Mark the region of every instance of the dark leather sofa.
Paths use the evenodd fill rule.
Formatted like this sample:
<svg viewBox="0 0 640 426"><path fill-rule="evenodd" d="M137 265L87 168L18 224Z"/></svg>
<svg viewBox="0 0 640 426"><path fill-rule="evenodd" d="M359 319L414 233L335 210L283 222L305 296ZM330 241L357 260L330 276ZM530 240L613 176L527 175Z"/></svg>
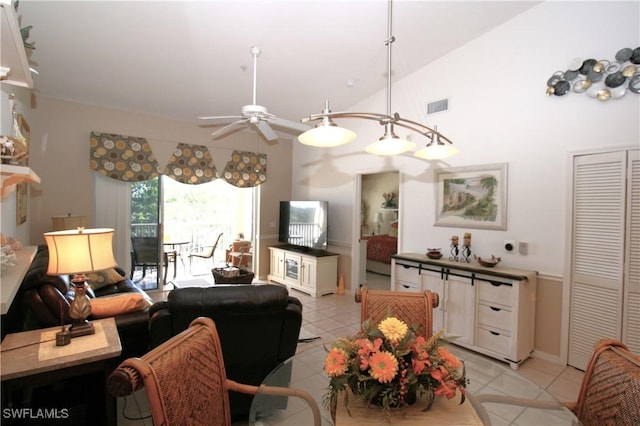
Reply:
<svg viewBox="0 0 640 426"><path fill-rule="evenodd" d="M27 330L50 327L62 324L60 319L61 305L65 324L70 324L69 308L74 296L74 289L70 286L68 277L47 275L47 270L49 255L47 245L41 245L38 250L23 280L18 294L23 296L23 308L22 329ZM122 359L135 356L141 356L149 350L149 309L139 311L129 312L114 316L122 346ZM140 293L148 297L145 292L129 279L125 277L125 273L122 269L115 267L119 274L123 276L122 281L101 288L95 291L89 288L87 294L91 297L99 297L124 293Z"/></svg>
<svg viewBox="0 0 640 426"><path fill-rule="evenodd" d="M216 324L220 338L227 377L241 383L259 385L272 369L295 354L302 321L302 304L298 299L291 297L284 286L270 285L216 285L205 288L179 288L170 292L166 302L157 302L150 309L150 332L151 346L155 347L186 329L192 320L201 316L212 318ZM232 421L247 419L249 414L252 396L230 392L230 404Z"/></svg>

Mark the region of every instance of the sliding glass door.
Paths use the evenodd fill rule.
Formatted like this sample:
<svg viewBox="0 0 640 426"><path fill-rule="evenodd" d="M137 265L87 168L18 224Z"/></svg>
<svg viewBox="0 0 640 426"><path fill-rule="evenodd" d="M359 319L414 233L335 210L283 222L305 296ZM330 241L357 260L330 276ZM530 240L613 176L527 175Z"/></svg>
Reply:
<svg viewBox="0 0 640 426"><path fill-rule="evenodd" d="M184 184L163 176L153 180L131 184L131 238L156 238L158 263L155 268L146 268L141 260L136 266L136 253L132 250L132 277L146 289L159 288L165 279L178 284L182 280L188 280L195 276L201 279L211 277L211 267L226 263L226 250L234 240L240 239L254 242L256 230L254 218L254 204L257 188L237 188L220 179L197 185ZM223 234L214 252L209 257L190 257L190 253L206 253L214 244L220 234ZM162 263L167 263L165 270Z"/></svg>

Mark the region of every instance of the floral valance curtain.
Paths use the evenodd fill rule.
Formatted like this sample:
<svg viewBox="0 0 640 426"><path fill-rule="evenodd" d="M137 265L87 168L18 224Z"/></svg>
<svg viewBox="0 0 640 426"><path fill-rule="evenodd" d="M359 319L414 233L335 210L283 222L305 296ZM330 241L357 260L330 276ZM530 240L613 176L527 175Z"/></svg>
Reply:
<svg viewBox="0 0 640 426"><path fill-rule="evenodd" d="M237 187L252 187L260 185L266 181L267 164L267 155L263 154L236 150L231 154L231 158L227 163L222 176L218 176L217 170L208 148L204 146L179 143L175 149L171 157L163 169L159 165L147 140L143 138L96 132L92 132L90 140L90 168L95 171L113 179L124 181L140 181L152 179L162 173L180 182L188 184L200 184L220 178Z"/></svg>
<svg viewBox="0 0 640 426"><path fill-rule="evenodd" d="M222 178L229 183L237 187L251 187L259 185L266 181L267 163L266 155L262 154L242 151L234 151L231 159L226 166Z"/></svg>
<svg viewBox="0 0 640 426"><path fill-rule="evenodd" d="M128 182L149 180L159 176L159 167L148 143L144 138L131 137L105 133L92 132L90 139L90 168L110 178Z"/></svg>
<svg viewBox="0 0 640 426"><path fill-rule="evenodd" d="M206 146L191 145L180 143L167 164L164 173L168 176L179 182L189 184L199 184L208 182L217 178L217 171L209 151Z"/></svg>

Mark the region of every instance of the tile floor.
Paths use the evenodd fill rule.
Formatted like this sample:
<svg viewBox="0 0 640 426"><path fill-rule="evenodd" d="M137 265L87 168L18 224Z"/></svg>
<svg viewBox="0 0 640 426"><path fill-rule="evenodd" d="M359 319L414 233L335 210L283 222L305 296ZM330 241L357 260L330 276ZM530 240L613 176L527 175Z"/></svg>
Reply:
<svg viewBox="0 0 640 426"><path fill-rule="evenodd" d="M355 303L352 295L328 295L317 299L295 290L289 292L303 303L303 336L320 336L320 339L298 345L299 352L334 340L338 337L352 335L358 329L360 321L360 305ZM561 401L575 401L582 381L583 372L571 367L560 365L540 359L530 358L521 365L517 373L536 384ZM152 424L145 394L141 391L130 397L118 400L118 425L139 426ZM475 362L482 364L484 369L490 368L492 364L501 364L500 362L465 350L454 346L454 350L466 363ZM368 285L372 287L385 286L388 277L370 277ZM498 416L496 421L492 412L493 424L519 424L508 420L509 413L505 413L504 418ZM207 275L200 278L210 280Z"/></svg>

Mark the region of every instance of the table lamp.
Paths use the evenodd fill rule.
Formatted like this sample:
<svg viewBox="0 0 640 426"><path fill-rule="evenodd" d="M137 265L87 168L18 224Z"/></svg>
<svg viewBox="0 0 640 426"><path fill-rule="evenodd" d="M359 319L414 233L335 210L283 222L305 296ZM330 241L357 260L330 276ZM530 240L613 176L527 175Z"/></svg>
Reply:
<svg viewBox="0 0 640 426"><path fill-rule="evenodd" d="M91 313L91 307L89 298L86 293L87 286L85 273L107 269L116 266L112 248L113 229L89 229L79 228L75 230L68 230L44 233L44 237L49 250L49 260L47 273L51 275L62 275L69 274L73 275L71 282L75 289L75 296L69 310L69 316L74 320L69 330L72 338L95 333L94 327L87 319Z"/></svg>
<svg viewBox="0 0 640 426"><path fill-rule="evenodd" d="M384 221L383 218L382 214L379 212L374 214L373 223L375 224L376 228L376 232L379 236L380 232L380 224Z"/></svg>
<svg viewBox="0 0 640 426"><path fill-rule="evenodd" d="M66 216L52 216L51 219L52 219L53 231L70 230L76 229L79 227L86 227L87 220L86 216L75 215L71 215L69 212Z"/></svg>

